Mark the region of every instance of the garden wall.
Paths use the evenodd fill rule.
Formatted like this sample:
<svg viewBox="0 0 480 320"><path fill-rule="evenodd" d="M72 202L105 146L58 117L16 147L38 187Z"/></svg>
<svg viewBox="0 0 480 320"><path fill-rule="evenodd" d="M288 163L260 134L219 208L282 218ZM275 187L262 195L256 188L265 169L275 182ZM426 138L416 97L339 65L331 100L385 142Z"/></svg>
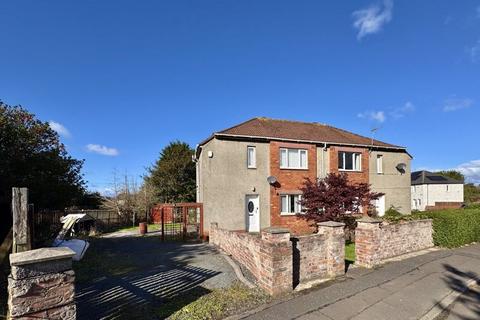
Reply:
<svg viewBox="0 0 480 320"><path fill-rule="evenodd" d="M75 288L74 283L75 277L72 268L72 257L76 254L71 249L58 247L56 248L44 248L17 253L10 254L11 273L8 280L8 291L9 319L76 319L76 308L74 299L75 293Z"/></svg>
<svg viewBox="0 0 480 320"><path fill-rule="evenodd" d="M294 287L300 284L304 284L313 281L332 278L345 274L345 243L344 224L336 222L325 222L318 224L318 233L316 234L295 237L291 238L293 246L293 281Z"/></svg>
<svg viewBox="0 0 480 320"><path fill-rule="evenodd" d="M433 232L432 223L432 219L406 221L395 223L389 223L381 220L377 220L369 218L365 218L358 221L355 237L356 265L367 267L373 267L382 263L383 260L396 256L432 247L434 245L432 236Z"/></svg>
<svg viewBox="0 0 480 320"><path fill-rule="evenodd" d="M262 230L260 235L239 231L230 231L219 228L217 223L212 223L209 236L210 242L223 250L248 269L258 281L259 286L274 295L293 290L298 284L321 279L328 279L344 274L344 224L333 222L320 223L318 234L292 238L288 229L282 228L269 228Z"/></svg>

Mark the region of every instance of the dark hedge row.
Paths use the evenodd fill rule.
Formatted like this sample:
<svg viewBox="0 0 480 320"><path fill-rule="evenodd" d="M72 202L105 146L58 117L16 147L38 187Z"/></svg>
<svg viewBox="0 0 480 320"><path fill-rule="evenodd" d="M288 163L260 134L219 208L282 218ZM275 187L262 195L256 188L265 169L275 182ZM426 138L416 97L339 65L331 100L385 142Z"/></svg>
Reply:
<svg viewBox="0 0 480 320"><path fill-rule="evenodd" d="M445 247L452 248L457 247L474 242L480 242L480 209L450 209L448 210L434 211L411 214L416 218L429 218L433 219L433 224L434 234L433 236L435 245Z"/></svg>

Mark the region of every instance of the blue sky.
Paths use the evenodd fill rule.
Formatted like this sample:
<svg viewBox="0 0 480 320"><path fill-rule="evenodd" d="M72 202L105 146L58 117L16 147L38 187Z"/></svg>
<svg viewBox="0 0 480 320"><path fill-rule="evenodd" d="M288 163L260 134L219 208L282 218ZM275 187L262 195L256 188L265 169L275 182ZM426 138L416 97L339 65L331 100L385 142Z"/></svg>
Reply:
<svg viewBox="0 0 480 320"><path fill-rule="evenodd" d="M368 136L372 128L380 127L375 138L406 146L414 158L412 167L435 169L460 168L473 181L480 182L479 124L480 114L480 1L224 1L118 1L17 1L0 2L0 99L11 105L22 104L44 121L51 121L72 155L85 160L84 173L91 189L104 190L111 185L113 170L139 177L169 141L179 139L194 145L213 132L256 116L322 122Z"/></svg>

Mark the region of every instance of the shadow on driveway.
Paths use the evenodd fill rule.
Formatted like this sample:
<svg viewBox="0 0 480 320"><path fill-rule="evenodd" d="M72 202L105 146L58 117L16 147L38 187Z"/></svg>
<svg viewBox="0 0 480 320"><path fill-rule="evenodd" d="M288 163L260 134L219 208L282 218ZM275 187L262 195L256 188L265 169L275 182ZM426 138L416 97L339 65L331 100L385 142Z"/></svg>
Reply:
<svg viewBox="0 0 480 320"><path fill-rule="evenodd" d="M222 256L207 244L162 243L158 237L149 237L141 238L97 238L92 241L89 249L83 260L74 265L77 277L76 289L77 319L164 319L185 305L208 293L214 288L229 286L235 279L234 272Z"/></svg>

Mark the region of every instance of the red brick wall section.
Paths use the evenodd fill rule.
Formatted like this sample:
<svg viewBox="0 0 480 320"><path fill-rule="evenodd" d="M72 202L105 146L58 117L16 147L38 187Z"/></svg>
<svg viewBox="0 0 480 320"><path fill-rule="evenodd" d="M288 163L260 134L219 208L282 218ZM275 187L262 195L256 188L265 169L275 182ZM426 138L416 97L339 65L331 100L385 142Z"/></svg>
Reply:
<svg viewBox="0 0 480 320"><path fill-rule="evenodd" d="M317 176L316 145L312 144L306 144L286 143L275 141L270 141L270 171L271 175L276 177L279 184L278 186L270 188L270 204L271 226L275 226L288 228L295 234L310 234L316 230L315 225L312 225L302 218L294 215L288 216L283 216L280 214L281 210L280 195L288 193L299 193L305 179L307 177L314 181ZM291 148L306 149L308 154L308 169L304 170L288 169L280 169L280 148Z"/></svg>
<svg viewBox="0 0 480 320"><path fill-rule="evenodd" d="M433 231L431 219L408 221L392 224L368 218L365 218L358 221L355 238L356 265L358 265L371 268L382 263L383 260L400 255L433 247Z"/></svg>
<svg viewBox="0 0 480 320"><path fill-rule="evenodd" d="M290 240L290 234L288 230L272 233L268 228L263 231L261 235L257 235L241 232L230 231L218 228L218 223L212 223L209 235L209 241L223 250L248 269L257 280L259 285L269 293L273 295L291 291L293 286L292 275L292 248Z"/></svg>
<svg viewBox="0 0 480 320"><path fill-rule="evenodd" d="M338 164L338 152L341 151L354 152L361 153L361 172L341 171L346 173L350 182L355 183L369 183L369 154L368 149L360 148L346 147L332 146L329 148L330 168L330 173L339 173Z"/></svg>
<svg viewBox="0 0 480 320"><path fill-rule="evenodd" d="M305 235L292 238L293 245L294 265L294 281L302 284L319 279L324 279L333 278L345 274L345 243L344 228L345 224L333 222L318 223L318 233L313 235Z"/></svg>
<svg viewBox="0 0 480 320"><path fill-rule="evenodd" d="M291 291L296 284L307 284L312 281L333 278L344 274L345 267L344 263L344 248L345 244L344 223L328 222L318 224L319 233L291 238L288 230L281 228L268 228L263 230L261 235L256 235L243 232L230 231L218 228L218 224L212 222L209 241L223 250L248 269L256 278L260 287L273 295Z"/></svg>
<svg viewBox="0 0 480 320"><path fill-rule="evenodd" d="M458 209L462 207L463 206L463 202L435 202L435 206L426 206L425 210L428 211L435 210L454 209Z"/></svg>

